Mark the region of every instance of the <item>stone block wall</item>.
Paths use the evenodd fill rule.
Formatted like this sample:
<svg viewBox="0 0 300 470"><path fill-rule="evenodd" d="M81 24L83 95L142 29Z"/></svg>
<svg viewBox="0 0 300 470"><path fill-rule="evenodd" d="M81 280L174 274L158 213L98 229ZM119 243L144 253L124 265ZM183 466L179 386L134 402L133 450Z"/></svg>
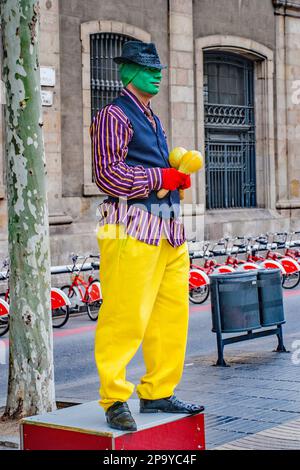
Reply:
<svg viewBox="0 0 300 470"><path fill-rule="evenodd" d="M87 174L91 181L91 163L88 156L89 138L87 131L89 108L85 105L90 99L88 66L90 57L85 50L81 31L97 21L101 31L116 30L155 42L162 62L170 66L165 70L160 95L153 99L153 108L160 117L168 135L170 147L179 145L204 151L201 75L203 68L199 59L200 50L218 45L247 55L255 61L256 108L258 112L257 145L257 176L261 190L258 200L259 209L251 211L226 211L205 213L205 173L193 178L193 188L186 192L183 213L189 234L196 231L198 239L205 237L216 238L225 234L238 234L283 228L300 228L297 221L300 210L300 167L298 153L300 138L299 124L300 88L300 0L155 0L151 2L143 0L41 0L41 29L40 64L55 70L55 86L43 86L43 90L53 95L53 105L43 107L45 148L47 162L52 264L67 262L69 253L97 251L96 234L97 223L96 210L103 196L87 183ZM4 178L2 133L0 131L0 256L6 252L7 224Z"/></svg>
<svg viewBox="0 0 300 470"><path fill-rule="evenodd" d="M273 5L271 0L219 0L215 1L207 0L194 0L193 4L194 32L196 38L199 37L217 34L226 35L232 35L254 40L274 50L275 42L275 22Z"/></svg>

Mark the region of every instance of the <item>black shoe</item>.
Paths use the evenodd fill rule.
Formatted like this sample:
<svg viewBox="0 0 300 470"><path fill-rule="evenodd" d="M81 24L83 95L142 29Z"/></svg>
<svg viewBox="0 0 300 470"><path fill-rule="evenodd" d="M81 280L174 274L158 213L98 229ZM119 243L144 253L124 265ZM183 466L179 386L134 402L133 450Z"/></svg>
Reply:
<svg viewBox="0 0 300 470"><path fill-rule="evenodd" d="M111 428L126 431L136 431L137 427L135 422L132 416L127 403L123 402L117 401L110 407L108 409L105 414L107 422Z"/></svg>
<svg viewBox="0 0 300 470"><path fill-rule="evenodd" d="M173 413L177 413L196 414L204 411L204 406L193 404L187 403L178 399L174 395L170 397L154 400L140 399L140 413L155 413L162 412Z"/></svg>

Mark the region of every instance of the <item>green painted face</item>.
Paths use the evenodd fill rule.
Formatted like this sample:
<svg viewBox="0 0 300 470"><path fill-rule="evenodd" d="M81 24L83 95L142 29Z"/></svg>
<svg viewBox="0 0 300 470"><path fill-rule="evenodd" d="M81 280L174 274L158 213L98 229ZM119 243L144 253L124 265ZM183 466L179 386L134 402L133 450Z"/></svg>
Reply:
<svg viewBox="0 0 300 470"><path fill-rule="evenodd" d="M143 92L151 95L155 95L159 92L160 84L162 77L162 73L160 69L153 68L149 67L141 67L139 72L132 81L132 84L138 89Z"/></svg>
<svg viewBox="0 0 300 470"><path fill-rule="evenodd" d="M126 86L131 82L139 91L152 95L156 95L159 91L160 83L162 79L162 73L160 69L153 68L149 67L145 67L135 64L122 64L120 69L121 79L124 85Z"/></svg>

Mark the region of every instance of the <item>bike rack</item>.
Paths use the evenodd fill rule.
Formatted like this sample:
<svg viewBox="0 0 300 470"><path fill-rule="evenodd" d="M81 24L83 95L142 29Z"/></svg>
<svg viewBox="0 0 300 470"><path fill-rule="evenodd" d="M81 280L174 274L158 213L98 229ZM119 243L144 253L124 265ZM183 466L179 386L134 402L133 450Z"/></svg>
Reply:
<svg viewBox="0 0 300 470"><path fill-rule="evenodd" d="M73 265L63 265L61 266L55 266L51 267L51 275L62 274L71 274ZM76 270L75 268L74 272L79 271L89 271L95 269L99 269L100 263L98 262L94 262L90 263L86 263L80 270L81 265L76 265ZM3 280L3 281L7 280L7 277L5 272L0 272L0 281Z"/></svg>
<svg viewBox="0 0 300 470"><path fill-rule="evenodd" d="M269 243L262 235L257 237L253 237L254 241L255 239L259 245L256 249L256 251L266 251L270 246L273 248L282 249L287 248L287 243L290 248L300 247L300 240L290 241L289 243L280 241L273 243ZM191 259L199 259L204 258L202 251L202 249L199 249L199 245L204 242L198 242L194 240L190 240L188 243L188 248ZM239 250L238 245L234 245L235 249L232 250L232 254L238 253L242 254L247 252L247 248L243 247ZM215 251L211 254L216 257L221 256L226 256L228 253L223 250ZM300 235L300 231L293 232L289 232L291 236L298 234ZM280 236L285 234L284 233L277 232L272 235ZM231 239L235 239L241 240L246 237L234 237ZM196 249L191 249L194 243L197 247ZM228 239L226 238L219 240L221 242ZM271 234L267 234L267 238L268 236ZM214 244L217 246L217 243Z"/></svg>
<svg viewBox="0 0 300 470"><path fill-rule="evenodd" d="M64 266L57 266L51 267L51 274L64 274L71 273L72 271L73 265L68 265ZM76 265L76 269L73 270L73 272L80 271L88 271L99 268L100 264L99 262L94 262L90 263L86 263L82 268L81 265ZM1 277L1 272L0 275Z"/></svg>

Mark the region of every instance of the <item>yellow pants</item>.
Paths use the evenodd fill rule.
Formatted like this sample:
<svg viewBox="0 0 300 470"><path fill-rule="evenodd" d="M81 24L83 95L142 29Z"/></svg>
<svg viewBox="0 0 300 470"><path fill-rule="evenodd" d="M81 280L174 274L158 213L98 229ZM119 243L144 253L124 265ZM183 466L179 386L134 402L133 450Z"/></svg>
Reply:
<svg viewBox="0 0 300 470"><path fill-rule="evenodd" d="M125 235L123 225L103 225L98 232L98 240L101 258L100 265L100 277L103 296L103 304L100 311L95 338L95 358L100 378L100 405L106 410L116 401L127 401L134 390L134 385L126 380L126 367L142 343L146 372L137 388L137 393L140 398L155 399L171 396L182 375L186 347L188 323L188 283L189 261L186 243L179 247L173 248L166 239L161 240L159 246L150 245Z"/></svg>

